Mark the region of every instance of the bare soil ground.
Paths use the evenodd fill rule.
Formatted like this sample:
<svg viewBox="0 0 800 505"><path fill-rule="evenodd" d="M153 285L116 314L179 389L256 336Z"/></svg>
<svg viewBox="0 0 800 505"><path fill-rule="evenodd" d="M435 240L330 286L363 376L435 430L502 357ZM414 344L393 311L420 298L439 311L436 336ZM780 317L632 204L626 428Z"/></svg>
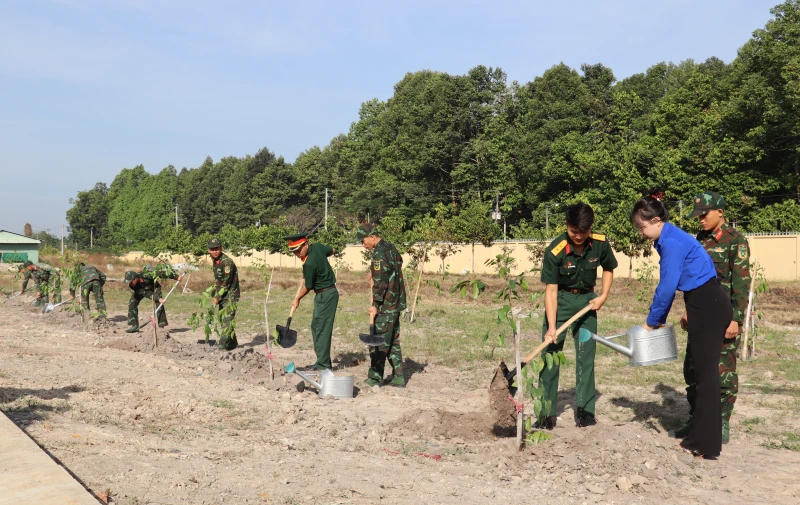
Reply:
<svg viewBox="0 0 800 505"><path fill-rule="evenodd" d="M598 354L598 426L579 430L572 420L573 376L563 370L558 423L552 440L517 452L511 439L496 435L490 410L488 386L500 356L486 354L448 366L415 340L438 333L462 340L461 330L435 325L434 305L463 303L452 297L431 304L437 295L428 292L428 314L422 313L420 327L406 325L407 389L364 386L369 357L356 338L334 336L335 373L356 375L356 397L351 400L322 400L296 376L283 374L282 367L291 360L302 366L314 361L307 342L290 349L274 349L275 380L271 380L262 331L241 321L239 333L240 348L229 354L197 342L203 335L185 327L186 311L170 313L169 333L160 332L158 349L153 349L152 329L126 335L123 297L113 298L110 323L84 323L70 311L44 315L30 306L31 296L0 301L0 408L91 490L109 493L118 504L450 504L543 502L558 504L635 504L800 503L800 451L787 449L800 427L797 412L797 381L778 367L742 369L742 390L734 413L734 436L717 461L697 460L677 450L664 425L685 417L687 408L680 382L680 363L630 371L622 358L609 352ZM799 352L787 356L785 347L797 349L798 332L791 321L779 321L784 347L773 351L765 340L763 355L796 360ZM623 309L609 305L607 319L632 324ZM355 298L364 299L355 280L343 287ZM282 289L289 298L295 283L287 281ZM773 432L750 428L761 425L780 427ZM340 308L343 315L356 310L345 302ZM670 383L660 380L658 373L674 377ZM309 340L300 320L301 339Z"/></svg>

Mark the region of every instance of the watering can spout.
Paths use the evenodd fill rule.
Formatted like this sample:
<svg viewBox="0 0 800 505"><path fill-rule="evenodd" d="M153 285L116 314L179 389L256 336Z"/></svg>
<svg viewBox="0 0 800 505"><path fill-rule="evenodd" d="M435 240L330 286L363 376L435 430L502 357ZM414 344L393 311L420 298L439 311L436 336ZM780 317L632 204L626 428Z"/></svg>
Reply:
<svg viewBox="0 0 800 505"><path fill-rule="evenodd" d="M294 373L303 379L311 384L319 390L322 390L322 385L313 380L307 375L297 370L294 364L294 362L290 362L285 368L286 373Z"/></svg>
<svg viewBox="0 0 800 505"><path fill-rule="evenodd" d="M591 338L598 342L603 344L612 349L625 355L630 358L633 356L633 351L630 349L622 345L614 343L607 339L599 336L595 334L591 334Z"/></svg>
<svg viewBox="0 0 800 505"><path fill-rule="evenodd" d="M615 338L623 335L617 335L613 337L605 338L597 335L582 327L579 331L579 342L586 342L590 340L594 340L630 358L633 356L633 350L619 344L610 341L610 338Z"/></svg>

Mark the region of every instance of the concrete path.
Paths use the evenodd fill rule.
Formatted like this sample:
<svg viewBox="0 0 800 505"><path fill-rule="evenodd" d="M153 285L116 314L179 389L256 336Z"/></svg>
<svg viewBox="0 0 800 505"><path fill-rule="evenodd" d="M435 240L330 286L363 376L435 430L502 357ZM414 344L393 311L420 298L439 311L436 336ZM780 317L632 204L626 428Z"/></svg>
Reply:
<svg viewBox="0 0 800 505"><path fill-rule="evenodd" d="M57 463L4 414L0 412L0 505L21 505L25 504L46 505L96 505L100 503L61 466Z"/></svg>

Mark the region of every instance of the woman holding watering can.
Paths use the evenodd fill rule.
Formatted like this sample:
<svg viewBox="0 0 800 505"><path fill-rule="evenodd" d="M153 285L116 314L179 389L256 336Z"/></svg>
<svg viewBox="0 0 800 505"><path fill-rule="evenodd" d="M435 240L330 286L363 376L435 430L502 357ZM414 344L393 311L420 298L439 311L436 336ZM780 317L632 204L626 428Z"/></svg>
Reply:
<svg viewBox="0 0 800 505"><path fill-rule="evenodd" d="M660 281L656 289L648 317L642 326L648 331L664 325L673 302L676 290L684 292L690 353L694 364L694 379L697 386L697 403L691 430L679 446L685 451L698 457L715 458L721 453L721 424L718 363L724 335L732 316L732 307L729 299L719 284L713 262L700 243L688 234L668 222L669 214L663 202L665 192L655 187L635 204L630 216L631 222L643 236L654 243L654 247L660 256Z"/></svg>

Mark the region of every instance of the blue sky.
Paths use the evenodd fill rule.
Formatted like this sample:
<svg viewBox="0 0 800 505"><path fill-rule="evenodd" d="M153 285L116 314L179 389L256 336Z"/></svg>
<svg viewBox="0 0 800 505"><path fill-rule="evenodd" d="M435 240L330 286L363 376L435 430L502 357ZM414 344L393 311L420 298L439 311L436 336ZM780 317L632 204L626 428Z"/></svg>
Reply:
<svg viewBox="0 0 800 505"><path fill-rule="evenodd" d="M152 173L170 165L195 168L207 157L254 154L263 145L290 161L313 145L323 146L357 119L359 104L372 98L387 99L405 72L428 69L462 75L477 64L503 68L511 81L527 82L561 60L576 69L583 63L604 63L621 79L661 61L703 60L714 55L729 63L743 43L771 17L769 11L779 0L623 0L555 2L498 0L492 1L310 2L166 0L2 0L0 4L0 171L4 183L0 200L0 228L21 233L25 221L59 235L71 197L100 181L110 183L121 169L142 164Z"/></svg>

